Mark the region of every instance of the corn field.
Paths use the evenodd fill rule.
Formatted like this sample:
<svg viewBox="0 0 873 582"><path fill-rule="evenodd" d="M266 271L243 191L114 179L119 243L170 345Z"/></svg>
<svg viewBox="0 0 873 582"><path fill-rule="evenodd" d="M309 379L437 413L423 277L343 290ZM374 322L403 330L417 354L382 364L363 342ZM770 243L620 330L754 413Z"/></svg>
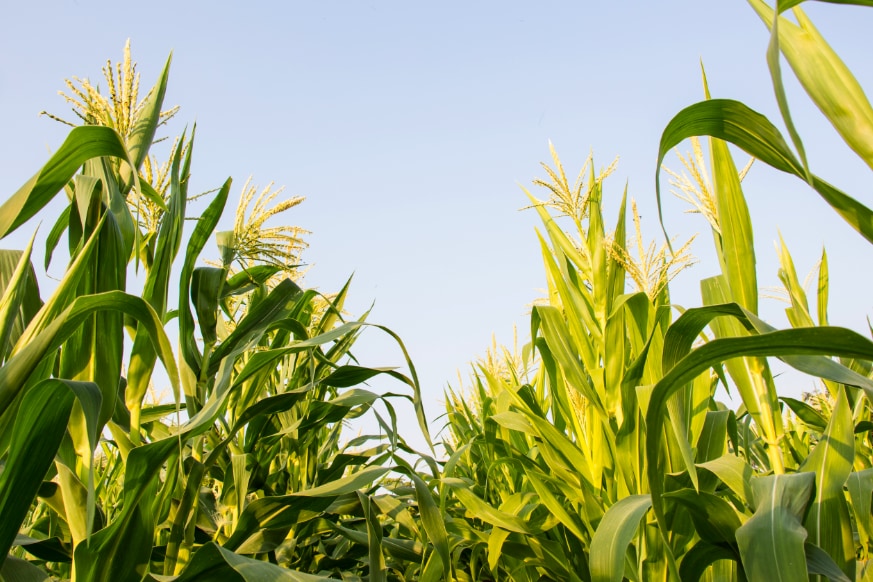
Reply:
<svg viewBox="0 0 873 582"><path fill-rule="evenodd" d="M720 273L699 282L701 307L683 308L670 302L671 280L692 262L692 241L646 242L635 200L611 187L615 163L597 171L592 157L571 180L555 150L526 200L542 222L537 234L547 281L546 295L531 307L529 335L520 346L494 346L472 366L469 381L447 390L442 432L432 436L413 359L394 331L343 310L352 281L330 295L305 288L301 267L307 231L269 225L303 201L247 182L233 211L231 178L206 194L188 192L197 128L155 147L178 108L165 106L170 60L144 98L128 47L120 63L104 67L106 94L85 81L69 81L64 94L76 117L66 139L42 167L0 206L0 238L49 218L24 250L0 250L0 579L97 581L292 580L587 582L873 580L873 341L853 330L828 325L828 255L820 256L813 293L807 292L784 242L777 248L790 328L778 329L761 319L753 227L735 154L742 150L760 164L797 177L798 196L820 195L867 243L873 243L873 210L815 174L791 116L779 59L784 59L811 100L855 154L873 170L873 110L860 84L799 7L803 0L748 1L771 35L767 60L787 139L773 122L741 102L711 97L703 75L703 100L678 112L661 133L653 191L660 207L666 181L708 222ZM387 334L406 357L399 368L378 367L355 358L355 345L371 334ZM800 399L785 396L773 359L820 380L820 391ZM428 449L416 451L397 430L397 414L415 414ZM38 279L34 265L68 260L61 279L53 285ZM684 142L693 152L679 155L681 173L661 168ZM380 375L397 388L379 394L366 383ZM618 216L605 216L604 200L621 199ZM740 404L733 409L718 399L726 388ZM45 257L34 257L35 237L45 238ZM62 212L48 218L44 209L60 198ZM351 421L374 430L351 436ZM232 217L233 229L218 230L222 216Z"/></svg>

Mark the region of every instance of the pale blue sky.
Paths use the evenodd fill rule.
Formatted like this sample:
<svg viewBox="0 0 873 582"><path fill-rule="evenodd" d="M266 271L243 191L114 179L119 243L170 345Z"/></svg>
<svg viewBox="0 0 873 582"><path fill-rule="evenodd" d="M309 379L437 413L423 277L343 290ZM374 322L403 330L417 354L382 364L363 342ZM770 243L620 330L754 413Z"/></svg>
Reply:
<svg viewBox="0 0 873 582"><path fill-rule="evenodd" d="M525 334L527 306L544 287L532 212L517 212L527 202L519 187L544 174L537 163L548 158L548 139L555 144L568 171L575 173L591 149L599 167L621 155L618 170L607 186L607 210L612 218L625 182L641 207L645 232L659 238L654 201L654 169L660 132L675 112L701 98L699 60L705 63L713 95L738 99L779 121L764 59L768 32L745 2L408 2L197 2L105 3L82 1L6 3L0 25L0 191L4 197L16 190L63 140L65 128L36 114L43 109L66 116L68 108L55 93L72 74L97 81L106 58L118 59L128 37L145 86L150 86L170 50L174 55L166 104L183 106L169 133L197 121L192 191L208 190L233 176L236 196L249 174L260 186L272 181L307 200L288 215L290 221L311 231L307 283L329 293L356 273L348 308L358 314L375 301L371 319L401 334L417 366L430 412L437 415L445 386L489 345L492 332L503 342L511 340L513 323ZM831 265L832 322L864 330L870 309L870 246L848 229L810 189L759 164L745 184L755 228L761 285L777 285L774 243L780 229L804 275L827 244ZM871 173L852 156L791 81L788 85L796 120L808 148L813 170L871 206ZM873 85L870 38L873 10L809 3L806 10L866 87ZM666 203L668 231L682 237L701 232L693 251L702 260L673 286L674 299L685 306L699 305L698 280L714 273L707 224L671 198ZM365 334L356 350L363 364L377 366L401 364L401 354L374 330ZM778 303L764 304L763 315L778 326L786 325ZM35 220L0 245L19 246L35 227Z"/></svg>

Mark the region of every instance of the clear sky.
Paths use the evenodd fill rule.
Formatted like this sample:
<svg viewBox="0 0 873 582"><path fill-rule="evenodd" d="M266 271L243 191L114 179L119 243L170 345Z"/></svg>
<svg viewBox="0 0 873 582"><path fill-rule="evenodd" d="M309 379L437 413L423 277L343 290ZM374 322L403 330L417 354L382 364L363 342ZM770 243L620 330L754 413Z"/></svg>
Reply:
<svg viewBox="0 0 873 582"><path fill-rule="evenodd" d="M67 129L37 113L43 110L72 117L57 92L72 75L98 80L105 59L119 60L128 37L145 87L151 86L170 50L174 55L166 104L183 106L166 135L197 122L191 191L207 191L233 176L235 197L250 174L261 187L272 181L307 200L288 214L288 221L310 230L306 283L330 293L355 273L348 309L358 314L375 302L370 320L399 332L415 361L431 416L439 413L444 388L487 348L494 332L499 342L510 342L514 323L525 337L528 305L544 286L533 211L518 212L527 202L519 186L544 175L537 163L549 159L548 140L553 141L569 173L575 173L591 149L598 167L622 157L606 188L608 215L613 217L625 182L639 203L647 236L660 237L653 186L660 132L675 113L702 98L699 63L704 61L713 96L740 99L780 125L764 57L769 33L750 7L743 1L482 2L197 2L103 3L86 0L6 2L0 22L0 189L4 199L29 178L61 142ZM826 244L831 262L832 322L864 331L871 308L871 248L802 183L758 164L744 183L754 223L761 285L777 286L774 242L781 231L802 274L810 270ZM813 171L871 206L871 177L791 80L788 84L795 119L805 139ZM866 88L873 85L870 35L873 10L808 2L806 11ZM701 260L672 286L675 301L689 307L700 304L697 281L716 272L707 224L671 198L665 204L668 231L682 238L701 232L693 251ZM402 356L380 332L371 329L360 341L356 352L365 366L400 365ZM787 325L778 302L763 305L763 315L778 327ZM19 248L37 225L34 220L0 245ZM787 390L809 389L807 382Z"/></svg>

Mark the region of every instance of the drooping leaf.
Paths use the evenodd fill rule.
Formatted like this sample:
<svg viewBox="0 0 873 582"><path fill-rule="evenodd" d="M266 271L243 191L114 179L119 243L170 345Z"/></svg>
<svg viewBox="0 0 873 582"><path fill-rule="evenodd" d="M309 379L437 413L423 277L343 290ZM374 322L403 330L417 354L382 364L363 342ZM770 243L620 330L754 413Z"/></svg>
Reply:
<svg viewBox="0 0 873 582"><path fill-rule="evenodd" d="M734 144L756 158L779 170L796 176L806 181L807 177L801 162L797 160L777 128L765 117L739 102L725 99L712 99L692 105L679 112L665 128L660 143L656 175L656 189L661 220L663 226L660 198L660 170L663 159L670 150L687 138L695 136L708 135ZM845 193L814 175L810 175L811 185L822 198L842 216L844 220L869 241L873 243L873 211Z"/></svg>

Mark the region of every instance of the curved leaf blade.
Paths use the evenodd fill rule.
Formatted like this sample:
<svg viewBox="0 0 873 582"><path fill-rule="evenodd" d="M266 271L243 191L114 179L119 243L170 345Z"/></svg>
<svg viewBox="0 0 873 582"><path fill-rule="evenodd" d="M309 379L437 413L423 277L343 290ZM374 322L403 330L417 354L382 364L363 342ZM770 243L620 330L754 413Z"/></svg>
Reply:
<svg viewBox="0 0 873 582"><path fill-rule="evenodd" d="M652 498L648 495L633 495L618 501L607 511L600 523L591 541L590 554L590 569L593 582L619 582L623 579L625 554L629 545L639 527L640 521L652 506Z"/></svg>
<svg viewBox="0 0 873 582"><path fill-rule="evenodd" d="M737 101L725 99L712 99L689 106L681 111L670 121L662 134L656 170L656 194L662 228L664 224L660 193L660 169L664 158L669 151L687 138L704 135L724 140L734 144L756 158L779 170L796 176L807 182L807 176L802 164L793 154L779 131L766 117ZM817 193L869 242L873 243L873 211L845 193L814 175L809 175L810 184Z"/></svg>

